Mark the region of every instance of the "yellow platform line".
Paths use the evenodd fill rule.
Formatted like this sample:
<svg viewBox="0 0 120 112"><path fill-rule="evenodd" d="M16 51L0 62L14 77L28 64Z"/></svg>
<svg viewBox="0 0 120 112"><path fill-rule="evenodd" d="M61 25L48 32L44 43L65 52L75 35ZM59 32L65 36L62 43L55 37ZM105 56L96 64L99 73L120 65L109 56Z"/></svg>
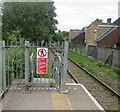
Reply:
<svg viewBox="0 0 120 112"><path fill-rule="evenodd" d="M58 91L53 90L52 92L52 96L53 106L54 110L72 110L72 109L68 100L66 96L66 94L59 93Z"/></svg>

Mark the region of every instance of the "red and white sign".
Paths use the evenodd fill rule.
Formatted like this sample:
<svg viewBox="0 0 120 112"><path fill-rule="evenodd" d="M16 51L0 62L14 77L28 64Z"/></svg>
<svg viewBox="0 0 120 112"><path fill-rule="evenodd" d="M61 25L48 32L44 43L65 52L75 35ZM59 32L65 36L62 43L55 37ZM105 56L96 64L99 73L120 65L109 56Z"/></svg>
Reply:
<svg viewBox="0 0 120 112"><path fill-rule="evenodd" d="M47 69L48 55L48 48L37 48L37 66L36 73L39 74L47 74Z"/></svg>

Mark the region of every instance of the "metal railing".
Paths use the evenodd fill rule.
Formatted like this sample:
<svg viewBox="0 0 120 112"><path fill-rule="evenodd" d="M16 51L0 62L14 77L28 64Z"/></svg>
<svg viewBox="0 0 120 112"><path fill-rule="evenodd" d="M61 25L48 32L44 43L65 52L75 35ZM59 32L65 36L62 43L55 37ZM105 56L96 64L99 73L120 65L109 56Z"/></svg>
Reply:
<svg viewBox="0 0 120 112"><path fill-rule="evenodd" d="M50 80L49 84L51 81L55 81L53 79L51 66L53 62L53 56L49 56L51 55L49 52L48 65L48 72L50 72L46 75L40 75L36 74L36 60L37 50L35 50L39 47L54 48L56 51L57 53L59 50L63 50L61 51L64 52L64 60L63 73L61 74L62 78L59 80L62 80L61 87L61 91L65 91L66 89L66 82L67 68L67 64L68 46L68 42L63 43L59 42L50 43L44 42L31 42L27 41L23 42L10 42L0 41L0 57L2 61L0 61L0 83L0 93L1 97L2 95L6 90L10 89L14 89L19 90L25 88L25 90L29 90L29 88L34 88L34 87L38 89L40 81L42 82L44 77L44 81L48 82L48 77ZM36 79L37 83L33 83ZM42 88L44 86L43 84ZM32 54L31 56L29 55ZM50 84L49 85L50 87Z"/></svg>

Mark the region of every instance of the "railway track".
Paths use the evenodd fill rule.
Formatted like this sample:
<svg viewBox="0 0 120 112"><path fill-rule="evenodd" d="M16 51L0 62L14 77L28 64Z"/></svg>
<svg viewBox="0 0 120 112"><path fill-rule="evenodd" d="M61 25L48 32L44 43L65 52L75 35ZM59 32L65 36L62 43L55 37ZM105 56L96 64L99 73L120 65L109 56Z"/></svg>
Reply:
<svg viewBox="0 0 120 112"><path fill-rule="evenodd" d="M78 84L80 83L86 87L86 88L91 94L98 102L104 109L105 110L120 110L120 95L104 83L96 77L81 66L77 63L71 59L69 57L68 60L68 74L70 75L69 79L71 77L74 81L75 82ZM56 52L52 50L53 54L54 53Z"/></svg>
<svg viewBox="0 0 120 112"><path fill-rule="evenodd" d="M68 64L68 68L69 70L67 71L72 71L71 74L72 72L72 76L70 77L74 78L74 81L75 79L77 83L79 83L83 84L92 95L101 105L105 110L120 110L120 95L116 92L113 90L108 86L100 80L97 78L92 74L88 72L88 71L78 64L71 59L69 58Z"/></svg>

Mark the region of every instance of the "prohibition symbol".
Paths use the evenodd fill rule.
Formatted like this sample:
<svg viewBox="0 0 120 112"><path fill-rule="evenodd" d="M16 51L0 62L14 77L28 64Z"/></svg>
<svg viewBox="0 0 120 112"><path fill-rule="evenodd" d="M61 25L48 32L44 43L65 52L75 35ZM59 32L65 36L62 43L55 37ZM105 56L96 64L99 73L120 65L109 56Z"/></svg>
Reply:
<svg viewBox="0 0 120 112"><path fill-rule="evenodd" d="M45 57L47 55L47 51L45 49L42 49L38 50L38 56L43 57Z"/></svg>

